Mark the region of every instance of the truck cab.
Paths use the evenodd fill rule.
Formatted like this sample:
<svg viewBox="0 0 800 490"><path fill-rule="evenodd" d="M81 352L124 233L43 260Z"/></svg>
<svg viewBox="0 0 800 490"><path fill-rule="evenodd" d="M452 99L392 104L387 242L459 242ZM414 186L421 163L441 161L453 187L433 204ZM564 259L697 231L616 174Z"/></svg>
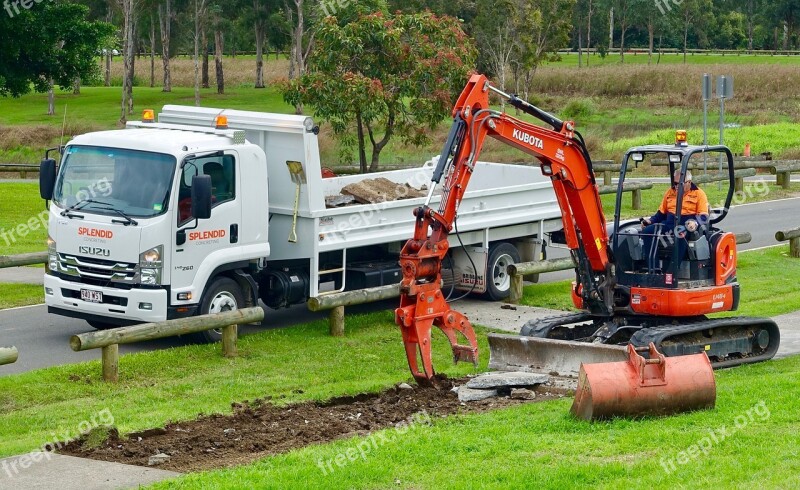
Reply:
<svg viewBox="0 0 800 490"><path fill-rule="evenodd" d="M269 255L268 226L268 184L264 150L245 141L243 132L214 127L202 128L154 123L146 117L143 122L129 124L129 129L91 133L76 137L65 147L51 197L43 185L43 197L50 197L49 254L45 278L45 299L49 312L87 320L95 327L166 320L195 314L206 283L219 273L247 270ZM192 200L206 200L208 217L192 215L203 205ZM255 302L254 289L249 298Z"/></svg>

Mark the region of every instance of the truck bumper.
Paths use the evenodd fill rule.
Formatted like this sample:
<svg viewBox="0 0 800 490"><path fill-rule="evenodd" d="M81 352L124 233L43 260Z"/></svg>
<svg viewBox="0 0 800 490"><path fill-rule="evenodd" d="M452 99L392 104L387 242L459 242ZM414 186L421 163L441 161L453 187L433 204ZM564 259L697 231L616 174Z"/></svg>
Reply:
<svg viewBox="0 0 800 490"><path fill-rule="evenodd" d="M168 294L166 290L160 289L136 289L126 290L82 285L78 283L65 281L55 276L44 275L45 301L49 312L65 316L90 320L104 321L113 324L124 324L158 322L166 320L168 308ZM80 289L87 289L103 292L104 303L96 303L86 302L80 299ZM151 309L141 308L147 304L151 305Z"/></svg>

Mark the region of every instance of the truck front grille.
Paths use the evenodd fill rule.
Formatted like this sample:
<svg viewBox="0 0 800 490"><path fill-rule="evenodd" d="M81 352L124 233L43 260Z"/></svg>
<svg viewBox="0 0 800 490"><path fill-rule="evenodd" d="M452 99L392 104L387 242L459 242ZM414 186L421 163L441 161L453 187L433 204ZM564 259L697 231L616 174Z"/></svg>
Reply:
<svg viewBox="0 0 800 490"><path fill-rule="evenodd" d="M65 254L58 254L59 262L59 272L65 275L95 281L119 282L124 283L133 283L136 275L136 264L127 263L89 258Z"/></svg>

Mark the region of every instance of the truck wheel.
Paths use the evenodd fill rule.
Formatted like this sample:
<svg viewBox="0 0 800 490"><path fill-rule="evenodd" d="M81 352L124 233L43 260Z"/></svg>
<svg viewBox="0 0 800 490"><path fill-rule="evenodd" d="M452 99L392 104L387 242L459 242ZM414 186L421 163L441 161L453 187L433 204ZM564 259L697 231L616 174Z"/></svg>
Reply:
<svg viewBox="0 0 800 490"><path fill-rule="evenodd" d="M114 328L116 328L120 325L116 325L108 323L101 322L99 321L87 320L87 323L93 328L97 330L106 330Z"/></svg>
<svg viewBox="0 0 800 490"><path fill-rule="evenodd" d="M244 295L240 286L234 280L224 277L215 280L210 286L205 294L201 303L198 315L204 315L237 310L239 305L244 305ZM200 343L212 343L222 341L222 329L215 329L192 334L192 339Z"/></svg>
<svg viewBox="0 0 800 490"><path fill-rule="evenodd" d="M487 270L487 290L483 298L495 301L503 300L510 295L511 279L507 271L507 266L520 262L520 255L516 247L508 243L502 242L490 246Z"/></svg>

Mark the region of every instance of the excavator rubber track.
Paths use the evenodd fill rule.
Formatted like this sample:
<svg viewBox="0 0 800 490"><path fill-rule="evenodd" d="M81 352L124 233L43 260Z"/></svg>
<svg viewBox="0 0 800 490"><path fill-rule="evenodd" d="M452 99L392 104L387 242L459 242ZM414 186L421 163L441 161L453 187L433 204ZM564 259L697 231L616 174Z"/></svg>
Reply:
<svg viewBox="0 0 800 490"><path fill-rule="evenodd" d="M636 331L629 341L636 347L643 347L652 342L660 352L669 357L705 352L711 361L713 368L717 369L770 360L778 351L780 340L780 334L777 324L769 318L731 317L730 318L710 319L687 324L646 328Z"/></svg>
<svg viewBox="0 0 800 490"><path fill-rule="evenodd" d="M696 317L684 319L686 323L674 325L643 326L627 325L619 330L633 330L632 335L612 335L606 338L602 334L605 325L614 323L611 319L598 318L586 313L572 313L529 321L519 332L522 337L546 339L550 342L541 346L552 350L552 342L560 342L573 345L573 350L560 349L577 358L568 361L576 366L580 364L579 356L594 356L593 346L606 345L623 345L629 343L638 348L645 348L652 342L659 351L669 357L706 352L714 369L725 368L768 360L776 354L780 341L780 333L776 323L766 318L735 317L715 319ZM525 365L524 354L538 347L527 341L525 348L514 349L506 339L504 347L504 356L514 358L513 351L519 351L515 364ZM568 362L560 359L558 364Z"/></svg>

